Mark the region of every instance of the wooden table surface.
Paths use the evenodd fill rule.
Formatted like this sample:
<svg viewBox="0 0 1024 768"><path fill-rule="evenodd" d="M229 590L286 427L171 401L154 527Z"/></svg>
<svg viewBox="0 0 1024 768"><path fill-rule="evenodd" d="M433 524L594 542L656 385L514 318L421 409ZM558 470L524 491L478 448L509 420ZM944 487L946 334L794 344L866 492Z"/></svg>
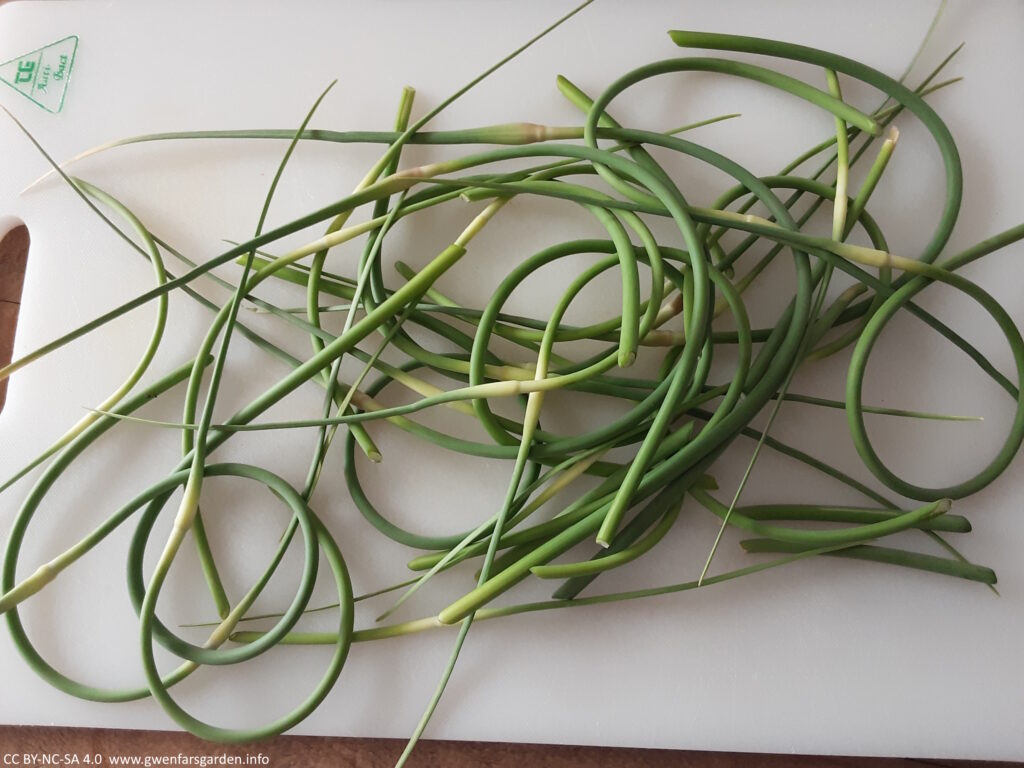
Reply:
<svg viewBox="0 0 1024 768"><path fill-rule="evenodd" d="M186 733L54 727L0 726L0 766L24 765L26 756L57 755L78 756L79 764L88 756L102 755L107 766L115 756L169 757L234 755L260 759L249 763L279 768L285 766L374 768L392 766L405 744L399 740L283 736L251 746L231 747L206 743ZM411 764L419 766L538 768L558 767L573 768L661 768L672 765L682 768L887 768L915 766L1024 766L1024 762L1016 763L779 755L730 753L471 742L423 741L420 745ZM11 230L0 242L0 367L10 360L29 245L29 233L23 226ZM6 382L0 382L0 409L4 401ZM67 756L63 764L75 763Z"/></svg>
<svg viewBox="0 0 1024 768"><path fill-rule="evenodd" d="M4 754L49 753L105 756L104 766L113 764L112 757L124 755L154 756L201 756L238 755L243 760L261 756L269 768L300 766L307 768L391 768L405 745L399 740L284 736L265 742L239 747L208 744L188 734L154 731L0 726L0 765ZM892 768L1009 766L1018 764L969 761L934 761L893 758L866 758L769 755L638 749L615 749L577 746L438 741L422 741L410 762L411 766L459 768L689 768Z"/></svg>

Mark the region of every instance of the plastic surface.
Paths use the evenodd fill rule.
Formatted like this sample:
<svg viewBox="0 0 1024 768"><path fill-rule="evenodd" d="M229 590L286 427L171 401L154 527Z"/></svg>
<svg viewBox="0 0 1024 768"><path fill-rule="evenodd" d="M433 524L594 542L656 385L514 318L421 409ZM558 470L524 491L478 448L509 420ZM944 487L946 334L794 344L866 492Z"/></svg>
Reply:
<svg viewBox="0 0 1024 768"><path fill-rule="evenodd" d="M1024 484L1020 461L997 483L956 507L976 528L955 541L969 558L997 569L1001 598L976 584L844 560L813 561L693 593L619 605L517 617L476 625L429 733L431 737L732 750L1004 759L1024 759L1024 564L1019 506ZM403 85L417 87L417 116L571 7L566 3L151 3L115 2L14 2L0 7L0 62L75 34L80 38L61 113L51 115L9 88L0 98L58 159L126 134L201 128L294 127L330 79L340 80L312 122L317 128L388 129ZM933 2L619 3L598 2L456 103L430 126L440 128L523 120L559 125L581 119L553 87L559 72L594 94L634 65L681 55L664 31L689 28L777 37L844 53L898 77L931 21ZM967 78L930 98L957 138L965 169L965 203L952 246L964 247L1024 220L1018 128L1024 115L1017 77L1024 66L1024 6L1010 2L952 3L909 81L914 85L958 43L968 42L947 73ZM0 214L23 218L33 236L16 352L26 352L150 287L152 274L68 189L55 180L18 195L47 165L9 120L0 119ZM201 262L252 232L283 141L158 143L119 149L72 166L74 172L122 199L158 234ZM903 318L887 331L869 367L865 401L984 416L984 423L928 424L874 417L870 434L892 466L914 480L937 485L968 474L1000 442L1011 406L1006 395L922 324ZM831 118L755 84L703 74L667 77L614 104L620 122L660 129L733 111L744 117L689 134L766 175L833 131ZM124 584L125 529L59 579L22 612L45 657L85 680L138 684L137 635ZM0 473L6 477L114 388L133 365L147 340L154 310L147 306L15 375L0 422ZM440 674L455 632L434 632L354 647L337 687L298 732L400 737L410 734ZM24 549L22 574L69 546L128 495L170 471L179 452L176 434L127 425L73 469L44 507ZM402 522L436 533L465 529L501 499L508 467L420 449L387 429L377 429L384 465L359 465L368 487ZM238 668L205 670L175 690L192 712L225 726L266 721L305 696L329 657L329 648L286 648ZM941 165L924 129L901 119L901 141L872 206L897 253L911 255L924 243L941 202ZM110 706L78 701L48 687L19 659L5 631L0 634L0 722L163 728L171 723L152 701ZM202 504L236 599L270 553L286 517L275 500L241 482L212 480ZM503 270L500 258L594 226L570 207L520 200L469 249L473 268L441 288L472 304ZM347 500L336 449L312 503L338 537L359 593L404 577L409 551L380 539ZM380 148L309 143L300 147L282 182L269 223L284 222L353 188ZM594 585L597 592L696 578L718 522L689 502L675 531L653 554ZM772 433L837 461L864 480L841 413L788 404ZM859 504L857 496L769 452L756 467L747 500L823 499ZM295 432L235 439L215 458L251 460L301 484L313 436ZM285 370L236 337L218 414L226 416ZM398 232L387 257L421 265L454 237L477 208L468 206ZM170 623L213 619L189 544L177 564L159 612ZM185 296L174 296L168 337L147 380L188 360L211 316ZM1009 370L1010 355L976 307L935 287L921 299ZM1024 321L1019 245L964 270ZM728 180L692 162L677 169L683 190L695 204L709 204ZM796 378L794 391L841 397L845 368L835 360ZM395 618L426 616L471 582L466 574L448 577ZM270 610L287 604L300 564L295 556L257 607ZM537 315L562 291L555 275L515 301ZM7 530L32 481L24 481L0 497L0 530ZM272 418L317 412L320 392L307 386ZM744 442L717 476L724 489L733 489L752 446ZM144 412L153 418L178 419L181 388ZM714 568L749 562L728 535ZM443 156L441 149L415 147L403 156L409 165ZM766 321L778 307L766 289L751 297ZM268 292L284 305L303 305L301 293L279 286ZM356 250L333 254L328 268L351 272ZM851 84L845 96L865 108L879 97ZM822 86L823 73L783 63L782 69ZM550 586L524 584L516 599L544 598ZM361 608L356 626L368 626L385 602ZM782 260L769 280L787 289L791 272ZM276 334L272 320L243 311L245 321ZM294 354L307 354L308 339L289 335Z"/></svg>

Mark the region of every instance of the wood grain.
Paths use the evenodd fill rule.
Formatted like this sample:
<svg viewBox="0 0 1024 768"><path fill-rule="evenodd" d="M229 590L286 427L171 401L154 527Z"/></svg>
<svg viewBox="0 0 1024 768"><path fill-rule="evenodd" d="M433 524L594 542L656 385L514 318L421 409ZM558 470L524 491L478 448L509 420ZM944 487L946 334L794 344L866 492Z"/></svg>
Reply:
<svg viewBox="0 0 1024 768"><path fill-rule="evenodd" d="M11 361L12 352L29 244L28 229L19 225L6 234L0 242L0 368ZM2 410L7 390L7 383L4 379L0 384L0 410Z"/></svg>
<svg viewBox="0 0 1024 768"><path fill-rule="evenodd" d="M109 766L111 757L122 755L159 756L201 756L238 755L243 759L260 755L269 759L263 764L272 768L299 766L306 768L390 768L403 749L404 742L397 740L284 736L244 747L209 744L187 734L157 731L0 726L0 756L5 753L103 754ZM923 761L894 758L862 758L702 752L642 749L616 749L576 746L440 741L422 741L409 765L425 768L445 766L449 768L677 768L875 768L920 768L924 766L975 768L1020 764L968 761Z"/></svg>
<svg viewBox="0 0 1024 768"><path fill-rule="evenodd" d="M270 767L301 766L308 768L391 768L405 743L398 740L284 736L245 747L208 744L186 733L55 727L0 726L0 768L6 755L56 754L61 755L102 755L107 766L112 756L211 756L228 755L268 757ZM410 764L423 767L444 766L451 768L694 768L915 768L930 766L977 768L984 766L1024 766L1024 763L1002 763L971 761L929 761L894 758L864 758L631 749L474 742L423 741ZM29 232L23 227L17 227L0 240L0 367L10 360L29 244ZM5 383L0 383L0 408L6 391Z"/></svg>

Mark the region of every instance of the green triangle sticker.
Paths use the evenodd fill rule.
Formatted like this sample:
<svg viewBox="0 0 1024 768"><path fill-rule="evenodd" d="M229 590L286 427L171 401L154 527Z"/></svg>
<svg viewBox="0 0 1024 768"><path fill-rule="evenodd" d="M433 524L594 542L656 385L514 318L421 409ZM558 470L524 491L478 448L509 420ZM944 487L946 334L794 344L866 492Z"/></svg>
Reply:
<svg viewBox="0 0 1024 768"><path fill-rule="evenodd" d="M63 106L73 66L78 43L78 36L69 36L38 49L26 53L0 65L0 79L45 110L52 113L59 113Z"/></svg>

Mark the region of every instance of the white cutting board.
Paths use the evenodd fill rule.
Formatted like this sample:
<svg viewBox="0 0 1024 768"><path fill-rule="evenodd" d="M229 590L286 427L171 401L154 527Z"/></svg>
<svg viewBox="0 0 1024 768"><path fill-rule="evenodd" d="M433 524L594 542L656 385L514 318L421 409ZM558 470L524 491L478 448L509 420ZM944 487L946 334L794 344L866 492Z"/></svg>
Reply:
<svg viewBox="0 0 1024 768"><path fill-rule="evenodd" d="M704 749L1002 759L1024 759L1024 528L1018 512L1024 481L1019 461L997 483L956 508L974 521L975 532L955 539L967 556L997 569L1001 599L977 584L847 561L813 561L694 593L608 607L532 615L476 626L429 732L431 737ZM340 80L312 122L317 128L388 129L403 85L418 88L417 116L570 8L570 3L159 3L13 2L0 8L0 62L74 35L79 41L61 111L47 112L10 88L0 98L58 159L123 135L194 128L295 127L328 81ZM442 128L520 120L570 125L580 119L553 88L560 72L595 94L624 70L679 53L664 30L690 28L779 37L848 54L895 76L902 71L932 17L934 2L622 3L601 0L444 112L430 127ZM959 142L965 168L965 203L952 246L963 247L1024 220L1018 128L1024 116L1018 78L1024 67L1024 5L1012 2L952 3L910 81L917 83L956 43L968 43L948 72L967 79L931 99ZM0 119L0 214L24 219L33 237L15 354L26 352L151 286L150 271L59 182L17 194L47 166L10 121ZM201 261L251 233L283 142L155 144L118 150L82 163L74 171L120 197L156 232ZM872 419L870 432L893 468L933 486L964 476L994 451L1011 408L1007 397L920 324L902 319L887 332L869 369L867 402L983 415L986 422L956 425ZM729 111L745 117L689 134L766 175L833 130L828 117L758 86L702 75L668 78L615 104L619 120L659 130ZM30 634L58 667L91 682L139 683L135 625L122 582L126 529L56 582L23 612ZM0 474L7 476L117 385L143 349L154 311L148 306L15 375L0 422ZM296 732L401 737L410 734L440 674L455 634L448 631L355 647L335 691ZM129 494L159 478L176 462L177 437L133 425L102 444L64 480L33 528L23 554L24 573L74 542ZM437 532L466 528L500 499L508 468L419 449L379 428L388 477L361 464L368 486L400 522ZM175 690L192 712L226 726L267 721L303 698L329 655L321 649L282 649L242 667L203 672ZM903 119L901 143L873 206L896 252L915 255L940 209L942 176L937 154L921 126ZM2 633L0 642L0 722L162 728L172 724L152 701L113 706L76 701L37 680ZM212 481L203 501L231 594L238 596L269 551L285 518L267 496L239 483ZM596 232L578 212L524 200L472 245L473 264L443 284L448 293L478 304L499 274L501 253ZM282 183L269 223L276 224L344 195L378 155L378 147L302 145ZM360 592L401 577L408 552L379 538L347 502L336 453L313 502L338 537ZM697 576L717 525L689 504L680 525L654 555L594 585L600 591L682 581ZM848 441L843 414L795 406L786 408L772 432L868 478ZM858 503L856 495L769 454L754 471L749 501L816 498ZM235 439L215 457L241 457L302 482L311 434ZM234 343L218 414L225 417L285 370L239 338ZM1009 370L1010 356L988 320L967 301L935 289L922 300ZM458 232L474 209L453 208L397 236L388 254L420 265ZM171 329L147 381L188 359L210 315L181 295L171 303ZM1020 245L965 270L1024 323ZM197 584L193 551L187 546L160 609L170 622L209 619L212 609ZM710 202L728 181L692 162L678 166L681 188L697 204ZM793 390L842 396L843 364L836 361L798 379ZM463 573L398 617L424 616L470 582ZM298 558L292 558L259 607L273 609L288 601ZM561 290L554 273L516 306L539 314ZM294 417L318 410L320 393L308 386L273 414ZM23 482L0 498L0 530L9 526L31 482ZM180 388L144 413L174 421L180 408ZM719 477L726 495L752 446L746 442ZM729 535L715 568L747 563ZM409 165L442 156L437 149L413 148L405 156ZM848 84L847 97L866 108L878 96ZM300 292L276 288L268 293L281 303L302 304ZM822 84L820 71L775 63L784 70ZM353 249L332 256L331 269L351 270ZM543 585L523 585L515 599L546 597ZM284 333L295 354L306 354L307 340ZM245 312L245 318L274 335L277 325ZM788 290L790 272L780 263L774 283ZM359 627L371 624L377 602L357 617Z"/></svg>

